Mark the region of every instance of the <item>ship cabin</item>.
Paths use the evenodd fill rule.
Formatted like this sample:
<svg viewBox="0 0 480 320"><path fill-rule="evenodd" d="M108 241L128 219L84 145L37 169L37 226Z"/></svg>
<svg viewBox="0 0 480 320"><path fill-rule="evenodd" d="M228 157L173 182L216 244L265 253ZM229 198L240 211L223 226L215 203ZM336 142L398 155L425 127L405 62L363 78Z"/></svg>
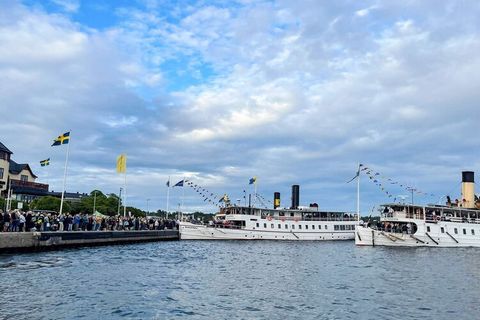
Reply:
<svg viewBox="0 0 480 320"><path fill-rule="evenodd" d="M424 206L405 204L385 204L380 207L381 216L380 223L376 225L376 229L384 230L390 232L411 233L415 233L419 220L428 223L437 223L441 221L461 223L480 223L480 210L467 208L437 205L430 205Z"/></svg>
<svg viewBox="0 0 480 320"><path fill-rule="evenodd" d="M420 220L424 220L428 223L435 223L439 221L464 222L465 223L480 223L480 210L458 207L435 205L422 206L403 204L387 204L382 206L381 212L381 220L387 221L388 220L407 220L411 219Z"/></svg>
<svg viewBox="0 0 480 320"><path fill-rule="evenodd" d="M278 209L256 208L245 206L228 206L220 209L220 213L216 215L215 225L224 224L228 221L229 225L234 225L240 227L244 227L247 220L251 220L252 216L262 219L283 221L357 221L358 219L357 214L343 212L325 211L318 211L318 209L309 207L300 207L296 209L276 208Z"/></svg>

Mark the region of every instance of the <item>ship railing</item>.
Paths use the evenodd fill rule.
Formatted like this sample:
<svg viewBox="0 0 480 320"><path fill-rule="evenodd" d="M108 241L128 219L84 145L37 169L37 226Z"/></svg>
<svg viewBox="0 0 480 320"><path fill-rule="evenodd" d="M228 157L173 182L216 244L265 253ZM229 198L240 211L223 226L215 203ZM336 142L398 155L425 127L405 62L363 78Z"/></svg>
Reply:
<svg viewBox="0 0 480 320"><path fill-rule="evenodd" d="M245 227L236 225L229 224L215 224L211 225L208 225L208 227L220 228L231 229L241 229Z"/></svg>
<svg viewBox="0 0 480 320"><path fill-rule="evenodd" d="M427 215L425 220L429 223L436 223L440 221L454 222L457 223L465 223L480 224L480 219L461 217L439 216L431 216Z"/></svg>
<svg viewBox="0 0 480 320"><path fill-rule="evenodd" d="M274 216L276 217L272 217L272 220L279 221L277 220L284 221L355 221L359 220L355 217L347 217L327 218L310 218L302 217L304 218L296 217L286 217L278 216L280 217ZM268 219L268 217L261 217L264 219Z"/></svg>

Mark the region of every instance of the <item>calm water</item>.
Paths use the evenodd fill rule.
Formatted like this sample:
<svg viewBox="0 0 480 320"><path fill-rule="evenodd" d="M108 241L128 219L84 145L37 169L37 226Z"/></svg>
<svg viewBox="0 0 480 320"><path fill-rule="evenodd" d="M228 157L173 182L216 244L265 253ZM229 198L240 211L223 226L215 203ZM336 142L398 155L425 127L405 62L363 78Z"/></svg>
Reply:
<svg viewBox="0 0 480 320"><path fill-rule="evenodd" d="M355 247L353 242L239 242L181 241L76 249L52 252L17 255L0 255L0 319L115 319L119 318L144 319L165 319L178 318L201 319L480 319L480 249L406 249Z"/></svg>

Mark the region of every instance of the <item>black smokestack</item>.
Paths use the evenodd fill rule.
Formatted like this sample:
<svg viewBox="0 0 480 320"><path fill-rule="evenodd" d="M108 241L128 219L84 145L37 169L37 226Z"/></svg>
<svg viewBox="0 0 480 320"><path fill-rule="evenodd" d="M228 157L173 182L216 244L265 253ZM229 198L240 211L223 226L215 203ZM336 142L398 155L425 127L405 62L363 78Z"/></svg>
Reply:
<svg viewBox="0 0 480 320"><path fill-rule="evenodd" d="M474 183L474 172L470 171L463 171L462 174L462 182L473 183Z"/></svg>
<svg viewBox="0 0 480 320"><path fill-rule="evenodd" d="M280 208L280 193L278 192L274 192L274 209L278 208L279 206Z"/></svg>
<svg viewBox="0 0 480 320"><path fill-rule="evenodd" d="M298 209L299 203L299 190L300 186L298 185L292 185L292 204L291 209Z"/></svg>

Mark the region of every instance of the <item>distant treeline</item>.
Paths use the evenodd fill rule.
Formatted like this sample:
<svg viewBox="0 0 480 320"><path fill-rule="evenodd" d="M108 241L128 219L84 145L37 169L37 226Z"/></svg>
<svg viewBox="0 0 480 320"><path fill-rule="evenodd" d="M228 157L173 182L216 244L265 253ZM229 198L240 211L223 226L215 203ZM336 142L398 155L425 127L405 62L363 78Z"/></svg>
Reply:
<svg viewBox="0 0 480 320"><path fill-rule="evenodd" d="M93 213L94 203L95 201L95 210L103 214L111 216L115 216L119 210L121 215L123 213L123 209L121 201L117 195L112 193L106 194L98 190L94 190L85 196L78 200L74 201L64 201L64 212L68 212L73 214L82 213ZM23 210L42 210L59 211L61 199L50 196L36 198L30 203L23 202ZM130 212L132 216L145 216L147 212L132 206L127 206L126 213ZM207 214L200 212L196 212L193 214L197 220L209 221L213 218L213 214ZM166 217L166 211L159 210L156 212L148 212L148 216ZM6 200L0 197L0 208L5 210ZM12 209L16 209L19 201L13 200L11 206ZM171 218L177 214L172 212L167 215Z"/></svg>

